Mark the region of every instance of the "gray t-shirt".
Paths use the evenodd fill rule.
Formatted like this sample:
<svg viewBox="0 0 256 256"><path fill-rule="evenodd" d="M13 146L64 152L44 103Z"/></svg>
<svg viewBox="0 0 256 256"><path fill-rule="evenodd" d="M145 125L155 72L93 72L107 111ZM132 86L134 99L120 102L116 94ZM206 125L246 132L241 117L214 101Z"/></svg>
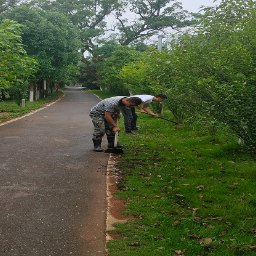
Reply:
<svg viewBox="0 0 256 256"><path fill-rule="evenodd" d="M107 113L108 112L114 113L115 114L120 113L121 109L121 108L123 105L121 101L121 99L125 98L127 96L115 96L117 97L113 97L105 99L101 101L91 109L91 113L93 114L97 114L104 115L106 110Z"/></svg>

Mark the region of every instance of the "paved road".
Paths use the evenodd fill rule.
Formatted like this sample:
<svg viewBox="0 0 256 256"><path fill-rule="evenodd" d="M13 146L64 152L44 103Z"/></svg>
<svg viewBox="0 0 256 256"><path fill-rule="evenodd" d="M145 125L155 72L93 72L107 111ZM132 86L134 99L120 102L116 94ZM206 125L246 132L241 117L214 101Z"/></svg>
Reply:
<svg viewBox="0 0 256 256"><path fill-rule="evenodd" d="M105 230L106 208L106 168L109 155L104 153L96 153L92 151L92 125L88 110L99 101L97 97L74 88L69 88L66 92L66 96L56 103L31 115L0 127L0 256L64 256L68 255L79 256L100 256L105 255Z"/></svg>

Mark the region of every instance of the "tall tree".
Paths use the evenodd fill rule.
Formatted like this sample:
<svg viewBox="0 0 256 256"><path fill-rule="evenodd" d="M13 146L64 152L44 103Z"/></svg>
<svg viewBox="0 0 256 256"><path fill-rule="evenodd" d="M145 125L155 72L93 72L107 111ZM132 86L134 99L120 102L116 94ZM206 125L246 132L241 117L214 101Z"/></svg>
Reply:
<svg viewBox="0 0 256 256"><path fill-rule="evenodd" d="M56 11L64 14L69 17L73 24L77 26L80 32L80 38L83 44L81 48L82 52L87 52L91 56L87 58L82 58L83 65L82 71L87 73L87 79L90 75L90 81L96 81L98 77L96 73L98 71L94 68L101 59L97 55L97 49L108 41L106 38L104 43L103 39L112 34L114 39L120 44L125 45L142 45L143 40L148 38L166 28L175 29L190 25L194 22L187 12L183 10L180 4L174 0L91 0L36 0L27 2L31 5L50 11ZM109 31L107 24L109 20L109 16L115 14L116 22L113 28L117 31ZM137 16L133 19L129 19L124 18L128 7L130 12Z"/></svg>
<svg viewBox="0 0 256 256"><path fill-rule="evenodd" d="M122 6L122 1L118 0L56 0L52 1L44 0L37 0L30 3L41 8L45 10L49 10L59 12L67 16L74 25L77 26L80 32L80 38L83 43L82 48L83 52L87 51L93 55L94 53L94 48L98 46L97 39L102 36L106 33L106 20L107 16L111 14L115 10L119 10Z"/></svg>
<svg viewBox="0 0 256 256"><path fill-rule="evenodd" d="M37 80L46 79L52 81L62 81L62 80L70 70L69 65L76 65L81 56L78 51L80 47L80 42L78 39L78 33L76 27L70 23L68 19L63 15L59 13L47 11L47 12L21 5L12 9L5 15L9 18L15 20L24 25L22 36L23 41L26 46L27 53L38 61L40 65L40 69L36 76Z"/></svg>
<svg viewBox="0 0 256 256"><path fill-rule="evenodd" d="M97 79L97 73L95 68L99 59L95 51L98 47L100 38L105 35L107 27L106 19L111 12L115 10L119 10L122 6L122 0L55 0L51 1L45 0L36 0L29 3L33 5L48 11L54 11L59 12L67 16L72 23L79 29L79 36L82 43L80 52L90 54L92 58L81 57L81 66L80 64L81 77L80 82L85 81L85 77L87 86L89 81L92 86Z"/></svg>
<svg viewBox="0 0 256 256"><path fill-rule="evenodd" d="M28 57L26 52L22 43L21 32L22 26L16 22L10 20L4 19L0 25L0 89L2 92L6 90L12 90L16 95L20 95L24 93L24 89L23 85L26 80L30 78L36 72L37 68L37 64L35 60Z"/></svg>
<svg viewBox="0 0 256 256"><path fill-rule="evenodd" d="M118 22L117 24L118 28L121 33L120 40L121 45L128 45L132 42L142 38L143 39L149 38L154 35L167 28L175 30L184 27L191 25L195 23L195 21L189 13L183 9L181 4L175 0L133 0L129 2L129 10L132 16L136 17L134 20L126 19L122 12L117 12L115 16Z"/></svg>
<svg viewBox="0 0 256 256"><path fill-rule="evenodd" d="M3 13L4 13L8 10L16 6L20 1L21 0L0 0L0 14Z"/></svg>
<svg viewBox="0 0 256 256"><path fill-rule="evenodd" d="M125 65L130 62L136 61L136 60L140 59L141 53L128 46L119 46L112 52L110 57L106 58L101 62L100 67L98 72L100 77L98 82L102 89L103 88L119 94L121 95L125 95L129 94L129 90L121 80L119 77L119 74L124 65Z"/></svg>

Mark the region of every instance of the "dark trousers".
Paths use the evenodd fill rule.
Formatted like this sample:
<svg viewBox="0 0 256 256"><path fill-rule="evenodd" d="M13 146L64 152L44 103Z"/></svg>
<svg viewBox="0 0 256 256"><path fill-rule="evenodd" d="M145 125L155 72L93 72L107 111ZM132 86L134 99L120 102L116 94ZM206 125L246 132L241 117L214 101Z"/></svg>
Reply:
<svg viewBox="0 0 256 256"><path fill-rule="evenodd" d="M122 108L122 112L124 119L125 130L126 132L130 132L135 129L136 129L137 117L138 117L135 111L135 107L124 107Z"/></svg>

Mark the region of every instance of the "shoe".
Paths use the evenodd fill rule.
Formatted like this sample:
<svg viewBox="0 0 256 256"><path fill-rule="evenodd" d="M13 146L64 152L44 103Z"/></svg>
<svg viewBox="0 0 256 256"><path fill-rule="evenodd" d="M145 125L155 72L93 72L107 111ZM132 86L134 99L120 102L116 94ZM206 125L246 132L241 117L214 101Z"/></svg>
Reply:
<svg viewBox="0 0 256 256"><path fill-rule="evenodd" d="M127 131L124 133L131 134L137 134L139 133L133 130L131 131Z"/></svg>
<svg viewBox="0 0 256 256"><path fill-rule="evenodd" d="M126 145L122 145L118 143L117 144L116 148L124 148L125 146Z"/></svg>
<svg viewBox="0 0 256 256"><path fill-rule="evenodd" d="M97 152L103 152L103 149L101 147L102 140L97 140L93 139L94 147L94 151Z"/></svg>

